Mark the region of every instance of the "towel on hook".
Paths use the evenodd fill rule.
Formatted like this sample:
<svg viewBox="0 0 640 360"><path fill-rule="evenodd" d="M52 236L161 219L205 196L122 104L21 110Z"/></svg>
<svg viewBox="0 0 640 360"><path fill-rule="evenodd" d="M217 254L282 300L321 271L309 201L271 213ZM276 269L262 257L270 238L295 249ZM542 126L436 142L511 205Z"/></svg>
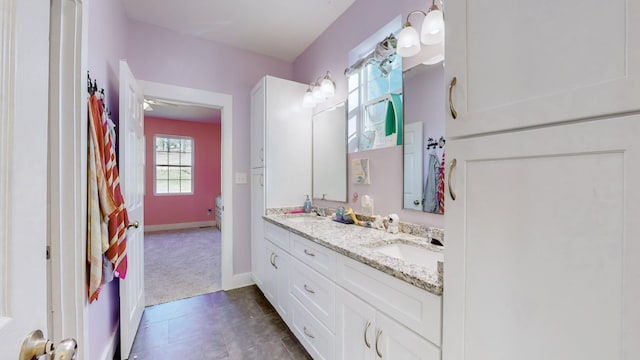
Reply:
<svg viewBox="0 0 640 360"><path fill-rule="evenodd" d="M385 127L385 135L388 136L392 134L396 133L396 145L402 145L403 141L402 136L403 132L402 129L403 115L402 96L399 94L390 94L391 97L387 104L387 109Z"/></svg>

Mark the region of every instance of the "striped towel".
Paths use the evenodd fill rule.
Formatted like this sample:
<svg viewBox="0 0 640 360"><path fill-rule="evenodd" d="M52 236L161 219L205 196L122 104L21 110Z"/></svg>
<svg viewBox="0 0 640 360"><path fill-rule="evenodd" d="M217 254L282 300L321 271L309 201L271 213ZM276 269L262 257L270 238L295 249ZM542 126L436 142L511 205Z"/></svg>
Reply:
<svg viewBox="0 0 640 360"><path fill-rule="evenodd" d="M89 284L89 299L91 303L99 297L103 276L103 254L106 254L108 261L112 263L115 275L125 279L127 266L126 251L126 239L125 234L128 223L128 218L120 188L118 172L111 136L102 119L103 109L102 102L93 94L89 99L89 134L88 181L88 240Z"/></svg>

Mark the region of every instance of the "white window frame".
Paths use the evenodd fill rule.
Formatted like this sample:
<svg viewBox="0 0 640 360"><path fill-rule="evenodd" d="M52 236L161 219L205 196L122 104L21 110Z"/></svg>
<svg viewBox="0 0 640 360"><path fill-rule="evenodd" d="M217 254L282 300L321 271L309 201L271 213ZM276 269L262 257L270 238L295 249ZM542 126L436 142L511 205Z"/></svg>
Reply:
<svg viewBox="0 0 640 360"><path fill-rule="evenodd" d="M195 143L194 138L187 136L156 134L153 140L153 152L154 156L153 165L153 180L154 196L171 196L192 195L194 194L195 178ZM188 166L184 165L158 165L157 160L157 156L156 143L159 138L170 140L170 139L177 140L187 140L191 141L191 165ZM158 182L157 173L157 166L165 166L170 167L174 166L183 167L191 167L190 192L166 192L159 193L157 187ZM179 179L181 183L188 179Z"/></svg>

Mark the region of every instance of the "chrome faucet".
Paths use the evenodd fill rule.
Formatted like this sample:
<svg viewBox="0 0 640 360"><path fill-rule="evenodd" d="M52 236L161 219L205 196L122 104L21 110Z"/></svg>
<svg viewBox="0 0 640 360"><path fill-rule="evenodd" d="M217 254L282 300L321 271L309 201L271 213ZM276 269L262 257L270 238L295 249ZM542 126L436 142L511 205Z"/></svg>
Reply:
<svg viewBox="0 0 640 360"><path fill-rule="evenodd" d="M321 207L315 205L312 211L316 213L319 216L325 217L326 215L325 209Z"/></svg>

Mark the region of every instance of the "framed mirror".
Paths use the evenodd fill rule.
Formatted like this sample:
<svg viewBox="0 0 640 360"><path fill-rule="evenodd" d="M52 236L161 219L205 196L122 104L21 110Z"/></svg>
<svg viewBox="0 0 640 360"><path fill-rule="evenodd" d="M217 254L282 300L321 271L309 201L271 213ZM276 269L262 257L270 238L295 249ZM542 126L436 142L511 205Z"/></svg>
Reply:
<svg viewBox="0 0 640 360"><path fill-rule="evenodd" d="M312 151L313 199L347 202L347 117L345 103L341 102L335 106L313 115L312 120Z"/></svg>
<svg viewBox="0 0 640 360"><path fill-rule="evenodd" d="M439 214L444 214L444 161L446 140L444 136L445 124L445 92L443 63L432 65L419 64L403 72L404 122L404 132L403 153L404 157L403 176L403 208Z"/></svg>

